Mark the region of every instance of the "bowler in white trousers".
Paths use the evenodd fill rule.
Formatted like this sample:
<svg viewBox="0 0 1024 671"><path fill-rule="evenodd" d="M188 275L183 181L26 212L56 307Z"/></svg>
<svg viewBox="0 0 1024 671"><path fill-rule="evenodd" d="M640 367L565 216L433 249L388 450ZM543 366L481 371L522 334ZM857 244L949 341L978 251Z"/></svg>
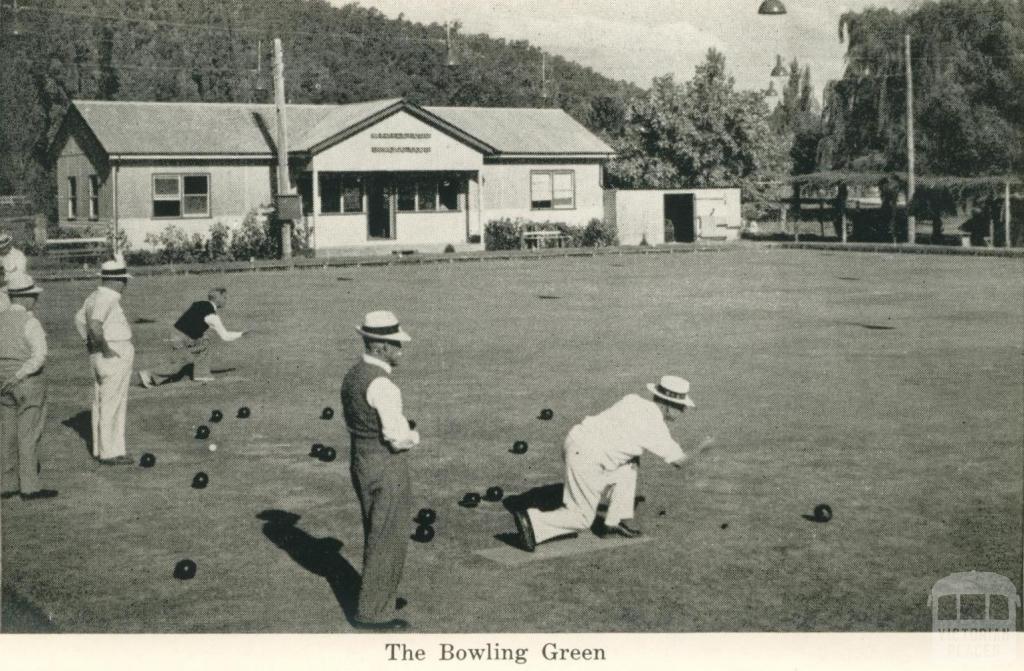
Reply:
<svg viewBox="0 0 1024 671"><path fill-rule="evenodd" d="M679 377L665 375L658 384L647 384L654 400L648 400L636 394L629 394L600 414L586 418L569 432L564 444L566 471L562 506L552 511L542 511L536 508L513 511L522 547L531 552L538 543L592 527L600 504L608 504L604 522L598 529L602 534L609 532L630 537L640 535L639 529L632 523L639 457L646 450L679 469L688 457L671 435L669 425L686 409L695 406L689 396L689 382Z"/></svg>
<svg viewBox="0 0 1024 671"><path fill-rule="evenodd" d="M124 465L134 463L127 451L125 433L128 394L135 354L130 326L120 303L121 297L130 277L123 260L119 258L101 265L101 284L85 301L75 318L76 328L87 345L94 374L94 397L92 407L92 453L103 465Z"/></svg>

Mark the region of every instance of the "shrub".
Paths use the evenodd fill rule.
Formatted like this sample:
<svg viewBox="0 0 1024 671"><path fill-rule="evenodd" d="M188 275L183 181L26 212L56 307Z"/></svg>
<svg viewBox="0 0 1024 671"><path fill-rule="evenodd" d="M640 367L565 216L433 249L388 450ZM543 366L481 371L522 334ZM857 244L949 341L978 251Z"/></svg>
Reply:
<svg viewBox="0 0 1024 671"><path fill-rule="evenodd" d="M183 230L173 225L169 225L158 234L147 234L145 238L146 244L155 247L154 255L158 263L187 263L198 262L206 260L206 245L201 234L195 233L190 236Z"/></svg>
<svg viewBox="0 0 1024 671"><path fill-rule="evenodd" d="M521 218L512 219L505 218L497 220L491 220L485 227L485 250L507 250L520 248L522 231L528 228L532 230L545 230L558 231L565 236L563 247L579 247L582 243L584 230L579 227L569 225L563 222L537 222Z"/></svg>
<svg viewBox="0 0 1024 671"><path fill-rule="evenodd" d="M585 247L592 247L615 246L618 244L617 233L616 227L608 223L601 219L593 218L583 230L581 236L581 244Z"/></svg>
<svg viewBox="0 0 1024 671"><path fill-rule="evenodd" d="M232 234L230 248L231 257L238 260L277 258L279 251L279 235L275 235L275 222L259 209L253 209L248 213L239 227Z"/></svg>
<svg viewBox="0 0 1024 671"><path fill-rule="evenodd" d="M503 250L518 249L520 245L520 227L519 220L512 220L508 217L488 222L485 227L484 236L485 250Z"/></svg>
<svg viewBox="0 0 1024 671"><path fill-rule="evenodd" d="M454 253L455 249L453 245L449 243L449 244L446 245L444 249L444 253Z"/></svg>
<svg viewBox="0 0 1024 671"><path fill-rule="evenodd" d="M215 261L230 261L233 257L231 254L229 245L230 237L230 231L228 227L222 223L218 222L209 228L209 238L206 243L206 260Z"/></svg>

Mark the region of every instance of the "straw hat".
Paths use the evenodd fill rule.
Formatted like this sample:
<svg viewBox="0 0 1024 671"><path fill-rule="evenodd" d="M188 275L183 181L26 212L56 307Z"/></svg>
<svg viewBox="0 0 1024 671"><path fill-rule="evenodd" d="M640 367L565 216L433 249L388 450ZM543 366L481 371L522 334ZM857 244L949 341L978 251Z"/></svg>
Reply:
<svg viewBox="0 0 1024 671"><path fill-rule="evenodd" d="M411 336L402 330L396 317L392 312L383 310L367 313L364 318L364 323L356 329L363 337L378 340L402 343L411 341Z"/></svg>
<svg viewBox="0 0 1024 671"><path fill-rule="evenodd" d="M691 408L695 407L693 401L688 397L690 384L687 380L676 376L663 376L660 380L658 384L646 384L648 390L657 398L678 406L683 406Z"/></svg>
<svg viewBox="0 0 1024 671"><path fill-rule="evenodd" d="M43 292L42 288L35 285L32 277L24 273L16 273L7 277L7 293L9 297L37 296Z"/></svg>
<svg viewBox="0 0 1024 671"><path fill-rule="evenodd" d="M114 259L102 263L100 273L97 275L103 279L122 279L126 280L132 277L127 271L126 263L121 255L115 255Z"/></svg>

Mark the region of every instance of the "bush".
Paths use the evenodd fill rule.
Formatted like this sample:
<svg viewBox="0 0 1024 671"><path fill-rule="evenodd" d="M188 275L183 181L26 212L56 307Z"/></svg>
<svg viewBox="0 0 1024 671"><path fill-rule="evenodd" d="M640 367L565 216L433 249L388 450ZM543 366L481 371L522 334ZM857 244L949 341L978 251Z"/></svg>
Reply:
<svg viewBox="0 0 1024 671"><path fill-rule="evenodd" d="M444 249L444 253L454 253L455 249L453 245L449 243L449 244L446 245Z"/></svg>
<svg viewBox="0 0 1024 671"><path fill-rule="evenodd" d="M145 238L146 244L157 248L154 253L157 263L187 263L198 262L206 260L206 246L201 234L195 232L190 236L183 230L173 225L169 225L158 234L147 234Z"/></svg>
<svg viewBox="0 0 1024 671"><path fill-rule="evenodd" d="M275 222L258 209L254 209L248 213L239 227L233 232L229 249L231 258L238 260L247 260L251 258L264 259L277 258L279 254L279 235L275 235Z"/></svg>
<svg viewBox="0 0 1024 671"><path fill-rule="evenodd" d="M585 247L593 247L614 246L618 245L617 232L616 227L608 223L601 219L593 218L584 229L581 236L581 244Z"/></svg>
<svg viewBox="0 0 1024 671"><path fill-rule="evenodd" d="M520 245L520 220L503 219L490 221L485 225L484 238L485 250L503 250L518 249Z"/></svg>
<svg viewBox="0 0 1024 671"><path fill-rule="evenodd" d="M520 248L522 231L528 228L532 230L544 230L557 231L566 236L563 243L563 247L580 247L583 243L584 229L561 222L537 222L521 218L512 219L505 218L488 222L485 227L485 250L512 250Z"/></svg>

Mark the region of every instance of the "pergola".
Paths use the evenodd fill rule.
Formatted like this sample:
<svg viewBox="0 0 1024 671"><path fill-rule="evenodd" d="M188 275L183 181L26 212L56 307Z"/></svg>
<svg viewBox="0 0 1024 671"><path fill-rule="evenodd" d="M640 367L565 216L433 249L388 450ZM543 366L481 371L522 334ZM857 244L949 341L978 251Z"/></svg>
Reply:
<svg viewBox="0 0 1024 671"><path fill-rule="evenodd" d="M1011 186L1020 185L1024 180L1018 174L965 176L949 175L915 175L917 186L928 188L961 191L972 189L987 188L994 192L1001 187L1003 191L1003 218L1006 246L1011 246L1010 226L1011 222ZM782 181L784 184L813 186L819 188L838 188L842 186L874 186L886 180L895 179L905 185L909 182L907 172L892 171L888 172L873 171L827 170L800 175L792 175ZM994 220L990 220L990 239L994 239ZM846 225L841 225L842 241L846 243Z"/></svg>

